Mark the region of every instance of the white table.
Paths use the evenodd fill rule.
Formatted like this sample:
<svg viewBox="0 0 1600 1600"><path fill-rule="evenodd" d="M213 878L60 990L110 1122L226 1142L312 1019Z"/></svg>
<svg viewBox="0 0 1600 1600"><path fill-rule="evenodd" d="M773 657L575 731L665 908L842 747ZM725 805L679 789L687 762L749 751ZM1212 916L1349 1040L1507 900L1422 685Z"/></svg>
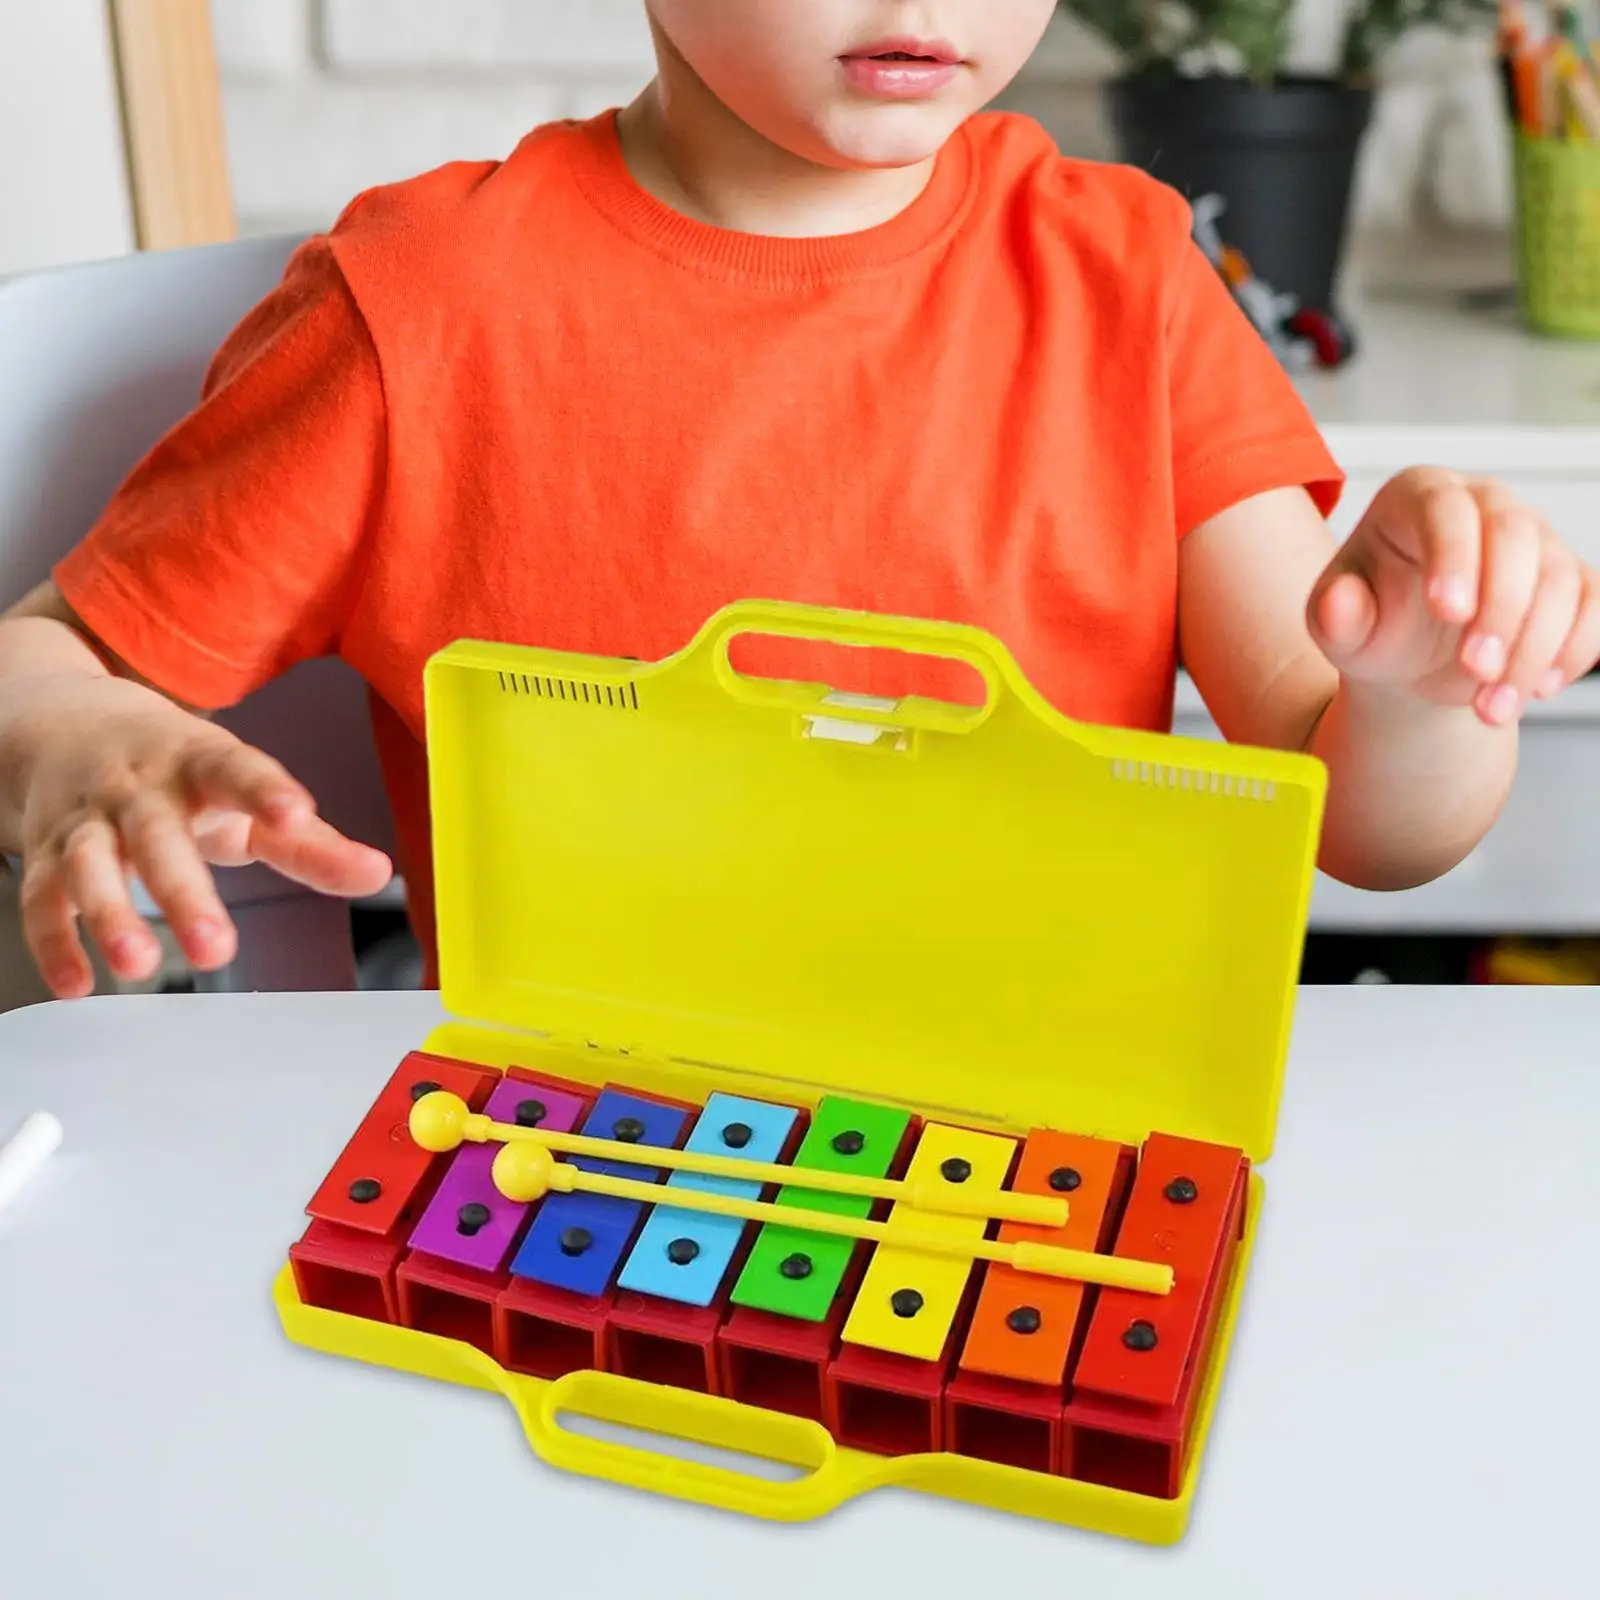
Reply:
<svg viewBox="0 0 1600 1600"><path fill-rule="evenodd" d="M62 1116L66 1145L0 1222L0 1592L9 1600L358 1600L478 1594L516 1559L527 1591L579 1600L796 1600L818 1593L812 1561L835 1597L975 1597L992 1577L1010 1594L1262 1600L1505 1600L1589 1593L1600 1371L1586 1358L1600 1314L1592 1252L1600 1206L1599 992L1341 988L1305 991L1260 1242L1189 1539L1162 1552L905 1494L879 1494L808 1527L768 1526L559 1475L536 1463L500 1399L366 1368L288 1345L267 1296L305 1201L395 1062L434 1020L433 999L420 996L122 998L0 1015L0 1128L41 1107Z"/></svg>

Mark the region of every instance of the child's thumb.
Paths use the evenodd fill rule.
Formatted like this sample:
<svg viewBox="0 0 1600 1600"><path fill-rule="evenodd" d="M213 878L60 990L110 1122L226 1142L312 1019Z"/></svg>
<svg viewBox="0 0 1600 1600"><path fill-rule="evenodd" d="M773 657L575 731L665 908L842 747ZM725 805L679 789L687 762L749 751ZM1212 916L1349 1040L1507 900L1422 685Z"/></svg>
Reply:
<svg viewBox="0 0 1600 1600"><path fill-rule="evenodd" d="M1347 569L1329 573L1313 592L1307 607L1307 624L1313 640L1334 666L1343 671L1353 668L1374 634L1378 620L1378 604L1373 589L1359 572Z"/></svg>

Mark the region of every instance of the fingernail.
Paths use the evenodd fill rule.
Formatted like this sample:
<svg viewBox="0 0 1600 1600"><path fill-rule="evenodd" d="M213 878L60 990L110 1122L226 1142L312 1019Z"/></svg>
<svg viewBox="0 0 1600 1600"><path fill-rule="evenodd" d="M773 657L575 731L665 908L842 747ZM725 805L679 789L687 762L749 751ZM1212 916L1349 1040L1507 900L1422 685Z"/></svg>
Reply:
<svg viewBox="0 0 1600 1600"><path fill-rule="evenodd" d="M1480 634L1469 637L1464 650L1464 660L1470 669L1487 678L1493 678L1503 670L1506 658L1504 644L1497 636Z"/></svg>
<svg viewBox="0 0 1600 1600"><path fill-rule="evenodd" d="M202 917L192 923L190 929L191 938L197 945L209 945L218 941L222 935L222 926L214 919Z"/></svg>
<svg viewBox="0 0 1600 1600"><path fill-rule="evenodd" d="M1485 712L1489 720L1498 724L1507 723L1515 719L1520 707L1520 698L1516 690L1507 685L1498 685L1488 696L1485 703Z"/></svg>
<svg viewBox="0 0 1600 1600"><path fill-rule="evenodd" d="M1460 615L1465 613L1471 604L1471 596L1465 580L1458 577L1443 577L1435 580L1432 585L1432 593L1436 603L1452 614Z"/></svg>
<svg viewBox="0 0 1600 1600"><path fill-rule="evenodd" d="M145 941L137 935L127 934L113 938L110 942L106 953L111 962L118 965L131 964L145 951Z"/></svg>

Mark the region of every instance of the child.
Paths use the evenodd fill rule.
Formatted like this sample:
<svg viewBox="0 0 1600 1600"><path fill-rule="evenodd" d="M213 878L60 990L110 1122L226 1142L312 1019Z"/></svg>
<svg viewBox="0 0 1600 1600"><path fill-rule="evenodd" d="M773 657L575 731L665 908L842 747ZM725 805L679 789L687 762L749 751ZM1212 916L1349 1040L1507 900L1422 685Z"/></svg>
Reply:
<svg viewBox="0 0 1600 1600"><path fill-rule="evenodd" d="M291 777L202 718L307 657L337 652L370 682L413 917L433 971L421 681L427 655L463 635L654 660L681 648L720 605L751 596L962 621L997 634L1043 694L1071 718L1151 728L1168 726L1178 651L1229 739L1314 752L1331 770L1322 868L1351 884L1391 888L1429 880L1465 856L1491 824L1513 778L1520 710L1587 671L1600 651L1594 576L1504 489L1442 470L1410 471L1384 489L1342 549L1324 526L1342 480L1288 382L1191 243L1185 204L1139 173L1062 159L1033 123L980 111L1025 63L1055 7L1041 0L648 0L660 73L620 115L538 129L503 163L460 164L365 195L296 259L219 355L202 404L136 470L79 549L0 625L0 847L23 854L26 937L55 994L87 993L86 934L127 979L152 971L158 950L126 891L136 870L198 969L227 963L234 937L205 865L257 859L332 895L377 891L390 863L332 832ZM832 659L814 670L840 687L957 692L910 661L841 677ZM804 663L774 648L740 665L792 676Z"/></svg>

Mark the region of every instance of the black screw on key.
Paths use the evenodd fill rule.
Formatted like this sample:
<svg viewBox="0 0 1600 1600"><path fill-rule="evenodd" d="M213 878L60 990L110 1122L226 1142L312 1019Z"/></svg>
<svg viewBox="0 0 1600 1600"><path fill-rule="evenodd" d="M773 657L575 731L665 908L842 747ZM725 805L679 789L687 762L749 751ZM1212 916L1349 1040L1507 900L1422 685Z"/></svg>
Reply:
<svg viewBox="0 0 1600 1600"><path fill-rule="evenodd" d="M953 1184L963 1184L971 1175L971 1163L957 1156L945 1160L941 1166L941 1174L945 1180Z"/></svg>
<svg viewBox="0 0 1600 1600"><path fill-rule="evenodd" d="M1076 1191L1082 1184L1081 1174L1075 1169L1069 1166L1063 1166L1052 1171L1049 1177L1049 1186L1053 1191L1068 1193Z"/></svg>
<svg viewBox="0 0 1600 1600"><path fill-rule="evenodd" d="M860 1154L865 1144L865 1136L857 1130L847 1130L836 1135L832 1141L832 1147L837 1154L853 1156Z"/></svg>
<svg viewBox="0 0 1600 1600"><path fill-rule="evenodd" d="M739 1122L733 1122L724 1127L721 1137L727 1148L742 1149L748 1146L754 1132L749 1125Z"/></svg>
<svg viewBox="0 0 1600 1600"><path fill-rule="evenodd" d="M593 1240L591 1233L586 1229L574 1226L566 1229L560 1234L559 1245L562 1254L572 1258L581 1255L591 1247Z"/></svg>
<svg viewBox="0 0 1600 1600"><path fill-rule="evenodd" d="M364 1177L356 1180L349 1185L348 1197L357 1204L368 1204L378 1199L382 1192L382 1186L379 1181Z"/></svg>
<svg viewBox="0 0 1600 1600"><path fill-rule="evenodd" d="M802 1280L810 1276L813 1270L813 1263L809 1255L797 1252L787 1257L781 1262L779 1270L783 1277L792 1281Z"/></svg>
<svg viewBox="0 0 1600 1600"><path fill-rule="evenodd" d="M1167 1199L1174 1204L1186 1205L1191 1203L1198 1197L1198 1185L1189 1177L1177 1177L1168 1184L1164 1192Z"/></svg>
<svg viewBox="0 0 1600 1600"><path fill-rule="evenodd" d="M1042 1316L1037 1308L1029 1306L1020 1306L1011 1311L1007 1318L1007 1325L1011 1331L1020 1335L1031 1335L1039 1331L1042 1324Z"/></svg>
<svg viewBox="0 0 1600 1600"><path fill-rule="evenodd" d="M923 1308L924 1300L920 1293L914 1289L904 1288L894 1292L890 1301L892 1311L898 1318L913 1318Z"/></svg>
<svg viewBox="0 0 1600 1600"><path fill-rule="evenodd" d="M1157 1329L1150 1323L1142 1320L1133 1322L1122 1336L1122 1341L1129 1350L1140 1352L1147 1352L1154 1349L1158 1342Z"/></svg>
<svg viewBox="0 0 1600 1600"><path fill-rule="evenodd" d="M491 1219L490 1207L478 1202L470 1202L463 1205L458 1212L458 1231L461 1235L469 1237L475 1236Z"/></svg>
<svg viewBox="0 0 1600 1600"><path fill-rule="evenodd" d="M537 1099L530 1098L519 1102L515 1111L515 1122L517 1126L531 1128L539 1126L547 1115L547 1108L544 1103Z"/></svg>
<svg viewBox="0 0 1600 1600"><path fill-rule="evenodd" d="M643 1123L639 1119L632 1117L622 1117L614 1123L612 1132L615 1140L626 1143L637 1143L642 1139L646 1130Z"/></svg>
<svg viewBox="0 0 1600 1600"><path fill-rule="evenodd" d="M700 1248L694 1239L684 1237L673 1240L667 1245L666 1254L670 1263L677 1266L686 1266L693 1262L700 1254Z"/></svg>
<svg viewBox="0 0 1600 1600"><path fill-rule="evenodd" d="M442 1085L432 1080L422 1080L412 1083L409 1092L410 1098L414 1104L427 1095L439 1091Z"/></svg>

